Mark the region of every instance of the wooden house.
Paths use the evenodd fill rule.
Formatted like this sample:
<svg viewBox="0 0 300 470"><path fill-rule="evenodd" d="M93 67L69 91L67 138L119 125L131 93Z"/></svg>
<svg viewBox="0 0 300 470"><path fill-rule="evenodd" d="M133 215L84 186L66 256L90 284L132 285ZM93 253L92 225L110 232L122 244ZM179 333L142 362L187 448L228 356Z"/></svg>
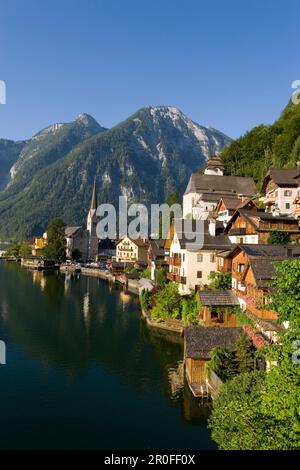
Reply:
<svg viewBox="0 0 300 470"><path fill-rule="evenodd" d="M268 244L268 238L272 232L282 232L288 235L291 241L295 243L300 243L300 234L298 221L292 217L286 216L277 216L261 211L237 209L225 228L225 233L228 234L231 243L236 244L244 243L255 244Z"/></svg>
<svg viewBox="0 0 300 470"><path fill-rule="evenodd" d="M222 222L227 223L234 214L235 210L240 209L253 210L257 210L257 207L254 201L248 198L240 198L242 199L234 198L224 197L220 199L215 211L217 215L217 220L224 221Z"/></svg>
<svg viewBox="0 0 300 470"><path fill-rule="evenodd" d="M207 365L210 359L210 353L215 347L220 346L230 350L234 349L239 338L243 333L242 328L231 327L219 328L212 326L207 327L195 326L190 326L184 329L184 353L185 373L188 384L194 396L210 395L209 378Z"/></svg>
<svg viewBox="0 0 300 470"><path fill-rule="evenodd" d="M148 264L151 274L151 279L154 280L156 279L156 274L158 269L163 268L167 273L168 269L168 260L167 258L169 254L169 249L165 248L165 240L161 240L157 239L154 240L150 239L149 241L148 256Z"/></svg>
<svg viewBox="0 0 300 470"><path fill-rule="evenodd" d="M204 326L237 327L237 322L236 313L234 309L239 306L239 301L234 292L230 291L206 290L208 291L200 291L199 295L202 308L200 315Z"/></svg>
<svg viewBox="0 0 300 470"><path fill-rule="evenodd" d="M277 319L277 313L268 309L267 306L270 302L269 298L272 291L272 280L274 276L278 275L276 268L276 262L286 259L291 259L300 256L300 247L291 245L286 247L282 245L239 245L233 249L231 254L232 260L232 287L238 297L241 308L260 319L269 320L273 320Z"/></svg>

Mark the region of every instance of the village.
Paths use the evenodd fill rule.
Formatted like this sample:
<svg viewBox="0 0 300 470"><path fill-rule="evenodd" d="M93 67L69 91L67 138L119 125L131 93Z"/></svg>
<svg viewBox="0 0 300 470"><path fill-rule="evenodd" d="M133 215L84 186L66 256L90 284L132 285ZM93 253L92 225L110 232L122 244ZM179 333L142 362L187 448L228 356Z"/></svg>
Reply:
<svg viewBox="0 0 300 470"><path fill-rule="evenodd" d="M118 240L98 240L96 230L98 221L97 212L97 188L94 184L86 228L82 226L64 228L65 260L61 262L45 257L44 252L49 240L47 232L33 242L30 255L16 257L10 251L2 252L2 258L11 261L18 259L25 268L38 270L59 269L63 272L95 276L123 285L124 289L140 296L142 317L150 327L166 330L183 337L185 374L190 389L195 397L216 396L226 374L221 378L223 371L212 368L214 354L219 351L219 358L222 363L222 354L244 347L244 353L253 359L251 368L267 371L272 364L257 357L256 352L269 344L277 343L279 331L288 328L288 324L278 324L278 312L269 308L273 292L272 281L277 275L276 262L291 261L300 257L300 163L296 168L282 169L270 169L264 179L263 186L259 195L252 178L224 175L224 168L220 158L214 154L209 160L203 172L192 174L182 200L183 218L191 220L192 226L198 219L203 221L203 242L200 248L189 244L187 239L179 233L179 219L174 219L171 223L167 240L124 237Z"/></svg>

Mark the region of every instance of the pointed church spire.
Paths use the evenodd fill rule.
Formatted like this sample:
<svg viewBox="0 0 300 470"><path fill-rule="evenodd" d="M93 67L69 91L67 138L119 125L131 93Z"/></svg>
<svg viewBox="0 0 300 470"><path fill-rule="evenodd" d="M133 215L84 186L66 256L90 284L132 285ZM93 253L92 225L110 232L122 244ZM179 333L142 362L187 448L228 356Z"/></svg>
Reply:
<svg viewBox="0 0 300 470"><path fill-rule="evenodd" d="M94 178L94 182L93 189L92 197L90 209L92 210L94 210L92 209L97 210L97 197L96 182L96 178Z"/></svg>

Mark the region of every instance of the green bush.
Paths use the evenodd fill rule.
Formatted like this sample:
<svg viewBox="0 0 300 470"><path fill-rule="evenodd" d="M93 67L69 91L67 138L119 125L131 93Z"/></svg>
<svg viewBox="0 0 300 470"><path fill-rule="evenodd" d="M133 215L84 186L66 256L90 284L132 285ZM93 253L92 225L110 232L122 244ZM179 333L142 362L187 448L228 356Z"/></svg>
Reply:
<svg viewBox="0 0 300 470"><path fill-rule="evenodd" d="M151 317L158 319L171 318L180 318L181 308L182 299L179 293L177 283L173 282L167 284L161 289L157 293L154 298L155 303L155 307L151 310Z"/></svg>

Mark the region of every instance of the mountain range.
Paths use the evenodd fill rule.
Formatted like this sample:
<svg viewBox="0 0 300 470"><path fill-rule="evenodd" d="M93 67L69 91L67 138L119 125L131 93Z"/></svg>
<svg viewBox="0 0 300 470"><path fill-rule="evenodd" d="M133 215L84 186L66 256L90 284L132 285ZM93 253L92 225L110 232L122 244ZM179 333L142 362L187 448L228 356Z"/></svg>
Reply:
<svg viewBox="0 0 300 470"><path fill-rule="evenodd" d="M107 202L117 204L119 195L126 195L131 202L143 202L147 204L164 202L167 196L174 191L183 192L192 173L204 167L209 156L220 151L230 142L230 138L221 132L195 123L175 107L165 106L143 108L121 123L110 129L103 128L88 114L80 114L73 122L53 124L26 141L11 141L0 138L0 238L18 239L40 234L45 230L50 219L60 217L69 225L80 225L85 223L91 196L93 182L95 177L98 190L98 203Z"/></svg>

